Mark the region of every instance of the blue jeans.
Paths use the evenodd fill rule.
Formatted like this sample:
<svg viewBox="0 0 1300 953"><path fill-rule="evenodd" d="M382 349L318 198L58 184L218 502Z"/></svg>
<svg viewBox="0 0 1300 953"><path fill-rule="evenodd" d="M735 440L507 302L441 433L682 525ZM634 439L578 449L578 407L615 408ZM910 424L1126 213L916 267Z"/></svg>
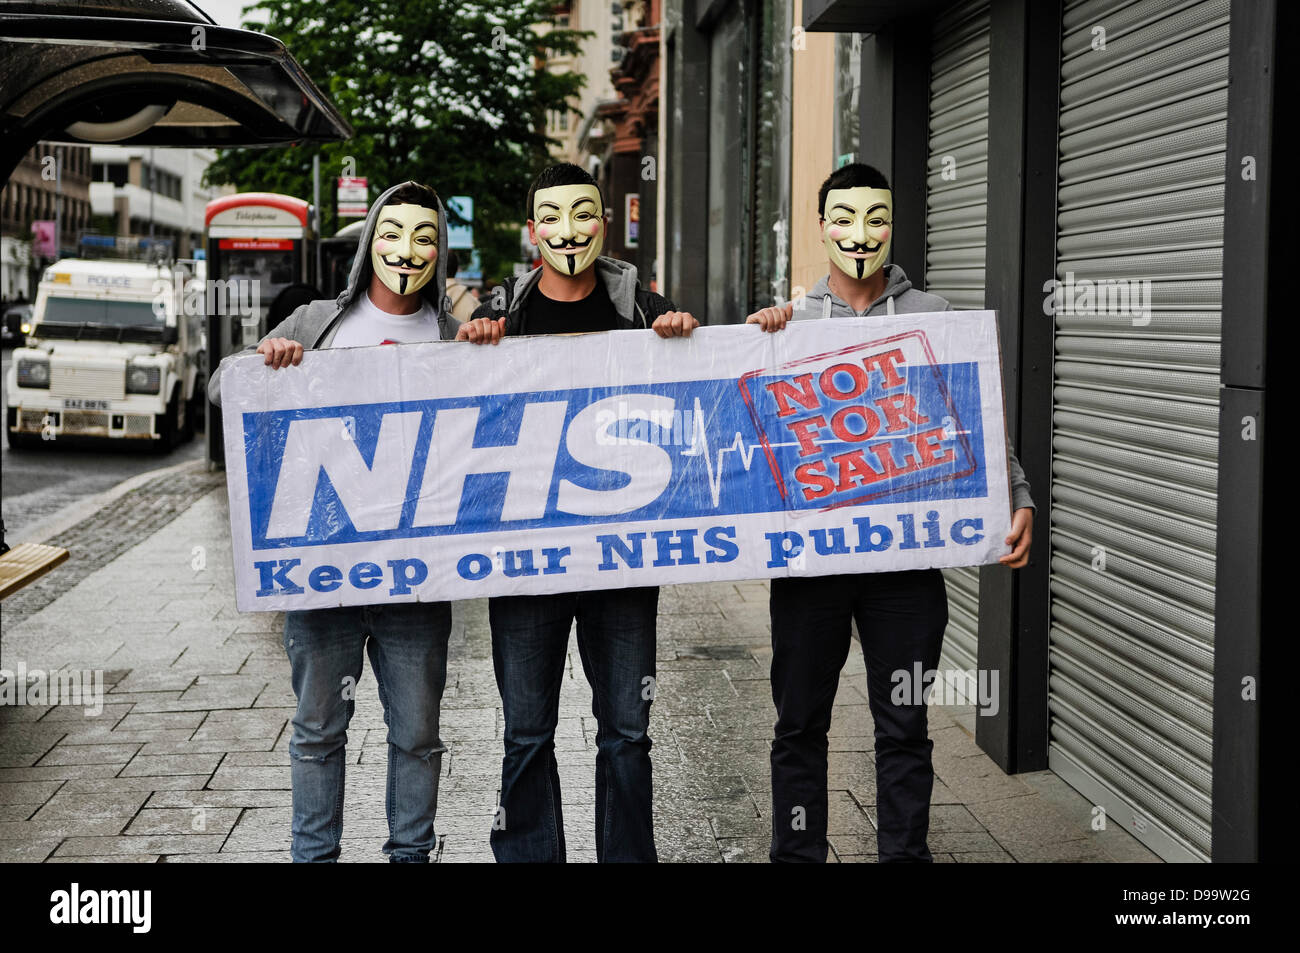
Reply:
<svg viewBox="0 0 1300 953"><path fill-rule="evenodd" d="M293 813L291 854L294 862L333 862L339 857L342 832L347 727L355 707L355 687L362 674L364 653L369 655L388 729L388 763L386 803L389 837L382 850L394 862L426 862L435 843L434 822L442 755L446 750L439 736L439 711L446 678L447 647L452 620L449 602L340 607L286 612L284 643L291 666L293 688L298 701L290 744Z"/></svg>
<svg viewBox="0 0 1300 953"><path fill-rule="evenodd" d="M489 838L497 862L565 862L565 847L560 788L554 746L569 632L576 617L579 654L593 694L592 711L597 720L595 831L598 862L656 862L653 832L649 713L653 693L658 588L633 589L492 598L489 603L495 673L504 708L504 753L499 809Z"/></svg>

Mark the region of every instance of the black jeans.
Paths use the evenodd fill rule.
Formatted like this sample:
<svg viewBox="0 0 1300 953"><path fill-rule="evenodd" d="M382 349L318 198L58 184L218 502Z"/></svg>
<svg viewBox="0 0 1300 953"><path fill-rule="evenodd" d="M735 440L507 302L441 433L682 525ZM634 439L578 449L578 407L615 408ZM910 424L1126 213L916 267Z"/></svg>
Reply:
<svg viewBox="0 0 1300 953"><path fill-rule="evenodd" d="M592 711L598 722L595 791L596 853L599 862L654 862L649 715L655 672L658 588L625 589L548 595L497 597L489 600L494 666L504 710L504 752L499 810L489 839L497 862L564 862L565 848L560 786L553 744L570 630L576 617L579 654L593 693Z"/></svg>
<svg viewBox="0 0 1300 953"><path fill-rule="evenodd" d="M778 716L772 748L773 833L769 857L774 861L825 862L827 855L827 770L828 734L839 677L851 646L851 619L856 619L866 663L869 703L874 722L879 861L932 861L926 842L933 774L925 704L894 704L892 674L901 669L910 675L918 661L924 671L936 669L948 616L945 583L940 570L773 579L771 586L772 659L771 685Z"/></svg>

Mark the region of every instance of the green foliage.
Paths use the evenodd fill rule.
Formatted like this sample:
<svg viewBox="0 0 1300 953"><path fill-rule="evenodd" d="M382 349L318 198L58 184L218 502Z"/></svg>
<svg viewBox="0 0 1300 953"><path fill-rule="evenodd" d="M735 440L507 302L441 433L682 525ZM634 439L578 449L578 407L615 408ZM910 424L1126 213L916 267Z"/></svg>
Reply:
<svg viewBox="0 0 1300 953"><path fill-rule="evenodd" d="M313 156L320 154L323 233L330 236L341 225L335 214L335 178L346 173L369 178L371 198L390 185L410 178L431 185L442 195L471 195L475 201L475 236L487 278L507 275L518 254L519 210L532 177L549 162L546 112L572 108L567 102L584 84L582 75L538 69L540 57L577 52L584 32L557 29L540 36L535 27L552 16L553 0L405 0L378 4L364 0L265 0L243 10L266 22L244 24L280 39L355 130L349 141L280 148L223 150L205 177L212 183L231 183L239 189L279 192L311 200Z"/></svg>

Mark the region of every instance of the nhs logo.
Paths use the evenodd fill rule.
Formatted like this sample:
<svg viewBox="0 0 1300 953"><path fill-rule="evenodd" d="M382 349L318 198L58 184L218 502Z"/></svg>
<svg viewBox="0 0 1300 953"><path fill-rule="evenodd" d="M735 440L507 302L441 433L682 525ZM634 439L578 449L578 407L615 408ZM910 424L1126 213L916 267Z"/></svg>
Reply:
<svg viewBox="0 0 1300 953"><path fill-rule="evenodd" d="M261 549L531 528L568 523L601 522L646 510L660 498L674 476L674 457L662 443L673 438L671 421L682 419L673 396L616 390L604 395L585 390L411 401L244 413L243 426L253 547Z"/></svg>

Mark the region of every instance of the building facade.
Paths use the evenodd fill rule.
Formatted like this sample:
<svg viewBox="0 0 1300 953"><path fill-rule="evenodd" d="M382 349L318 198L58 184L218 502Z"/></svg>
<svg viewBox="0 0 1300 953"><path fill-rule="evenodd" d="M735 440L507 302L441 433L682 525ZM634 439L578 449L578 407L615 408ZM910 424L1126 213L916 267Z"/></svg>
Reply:
<svg viewBox="0 0 1300 953"><path fill-rule="evenodd" d="M587 82L573 102L571 111L556 111L547 117L547 134L560 141L553 151L555 159L574 162L596 175L608 145L608 129L599 114L601 107L616 101L618 97L610 72L622 61L624 51L622 45L624 3L620 0L566 0L557 4L549 25L562 29L590 32L591 36L581 40L582 50L578 55L561 54L547 58L545 66L558 72L571 70L585 76Z"/></svg>
<svg viewBox="0 0 1300 953"><path fill-rule="evenodd" d="M107 234L141 236L170 240L177 257L190 257L203 247L204 210L207 202L230 190L203 186L203 174L217 156L212 149L175 149L97 145L91 147L91 179L89 193L97 228Z"/></svg>
<svg viewBox="0 0 1300 953"><path fill-rule="evenodd" d="M659 194L662 286L676 303L709 323L736 323L757 308L791 297L793 239L792 216L804 199L790 190L796 178L791 165L803 147L803 118L793 110L792 87L799 64L791 5L781 0L731 0L708 3L671 0L665 3L661 45L663 113L671 117L661 130Z"/></svg>
<svg viewBox="0 0 1300 953"><path fill-rule="evenodd" d="M611 222L605 253L637 265L641 282L647 287L658 287L657 200L660 70L660 31L662 11L661 0L623 0L623 24L627 27L620 40L624 55L611 73L618 98L599 107L598 114L609 130L607 151L601 165L601 184L611 206Z"/></svg>
<svg viewBox="0 0 1300 953"><path fill-rule="evenodd" d="M1170 860L1255 860L1261 856L1260 662L1266 602L1264 549L1278 531L1264 518L1264 487L1275 485L1276 454L1265 459L1270 292L1278 294L1286 231L1269 210L1285 206L1277 117L1278 46L1296 14L1275 0L915 0L801 0L666 0L662 36L664 121L659 203L665 292L710 323L732 322L810 287L827 270L816 211L816 189L833 167L859 159L889 176L895 201L892 259L918 287L945 296L956 309L992 309L999 315L1009 436L1033 486L1037 510L1030 566L1014 573L997 566L947 573L950 611L943 666L999 672L998 713L977 719L977 743L1007 772L1051 769L1160 856Z"/></svg>
<svg viewBox="0 0 1300 953"><path fill-rule="evenodd" d="M91 169L90 147L41 142L26 154L0 191L0 299L33 298L41 267L51 259L41 259L33 253L31 238L33 221L58 221L60 225L59 246L60 256L74 254L80 234L89 227L92 213L88 187Z"/></svg>

